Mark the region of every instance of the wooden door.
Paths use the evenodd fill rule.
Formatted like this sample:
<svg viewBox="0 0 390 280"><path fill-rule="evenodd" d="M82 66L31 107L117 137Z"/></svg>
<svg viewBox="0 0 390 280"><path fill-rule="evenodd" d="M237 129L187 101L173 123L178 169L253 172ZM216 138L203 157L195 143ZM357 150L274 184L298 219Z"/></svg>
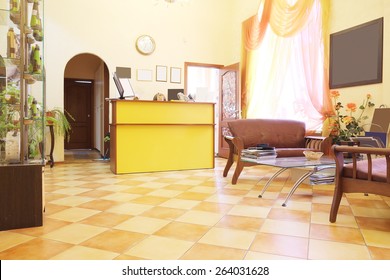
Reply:
<svg viewBox="0 0 390 280"><path fill-rule="evenodd" d="M64 98L64 109L73 116L75 120L68 119L72 128L69 142L65 141L65 149L92 149L91 138L91 109L93 86L93 82L85 83L76 82L76 80L70 79L65 79Z"/></svg>
<svg viewBox="0 0 390 280"><path fill-rule="evenodd" d="M228 121L236 119L239 119L241 114L240 105L239 66L239 63L237 63L232 65L226 66L220 70L220 81L219 116L219 134L218 157L228 158L228 146L223 136L226 135L231 135L227 125Z"/></svg>

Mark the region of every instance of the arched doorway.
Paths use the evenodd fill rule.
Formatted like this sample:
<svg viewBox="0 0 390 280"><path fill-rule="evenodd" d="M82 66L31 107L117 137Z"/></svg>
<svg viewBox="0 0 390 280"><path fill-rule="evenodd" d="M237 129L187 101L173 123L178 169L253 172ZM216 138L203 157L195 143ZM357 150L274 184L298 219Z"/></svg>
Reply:
<svg viewBox="0 0 390 280"><path fill-rule="evenodd" d="M64 109L72 115L75 120L70 120L72 128L69 143L65 139L64 147L69 150L74 149L94 149L100 152L101 156L104 156L109 144L104 142L104 136L109 130L109 110L108 103L104 101L109 95L109 72L107 66L103 60L94 54L84 53L75 56L69 60L65 68L64 79Z"/></svg>

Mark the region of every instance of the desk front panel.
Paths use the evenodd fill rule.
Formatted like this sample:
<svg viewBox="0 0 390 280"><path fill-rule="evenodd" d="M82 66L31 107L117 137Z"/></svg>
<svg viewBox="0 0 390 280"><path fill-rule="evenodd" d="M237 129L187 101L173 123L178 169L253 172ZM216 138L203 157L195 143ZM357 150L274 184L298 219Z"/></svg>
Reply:
<svg viewBox="0 0 390 280"><path fill-rule="evenodd" d="M116 149L115 164L116 170L112 171L117 174L126 173L147 172L177 170L199 169L208 168L214 168L214 125L160 125L156 124L144 125L127 125L112 126L111 128L115 130L115 135Z"/></svg>

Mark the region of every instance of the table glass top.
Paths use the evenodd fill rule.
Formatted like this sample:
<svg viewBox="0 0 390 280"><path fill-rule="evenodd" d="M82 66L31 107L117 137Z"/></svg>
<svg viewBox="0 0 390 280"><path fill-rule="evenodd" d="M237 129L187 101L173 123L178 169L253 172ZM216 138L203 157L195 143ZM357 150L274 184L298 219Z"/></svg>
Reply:
<svg viewBox="0 0 390 280"><path fill-rule="evenodd" d="M335 165L335 161L333 157L324 156L317 160L309 160L304 157L289 157L273 158L261 160L257 160L247 159L241 158L241 160L247 162L252 162L261 165L266 165L284 168L305 167L321 166L326 165Z"/></svg>

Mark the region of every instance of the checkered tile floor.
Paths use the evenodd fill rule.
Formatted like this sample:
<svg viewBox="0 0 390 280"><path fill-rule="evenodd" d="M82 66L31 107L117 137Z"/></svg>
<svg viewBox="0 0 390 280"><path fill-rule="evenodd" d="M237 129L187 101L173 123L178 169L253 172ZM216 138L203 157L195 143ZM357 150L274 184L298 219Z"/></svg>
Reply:
<svg viewBox="0 0 390 280"><path fill-rule="evenodd" d="M188 260L204 259L211 260L227 259L235 260L268 259L354 259L390 259L390 198L371 195L351 194L343 198L336 224L329 224L328 219L334 185L309 186L305 184L298 188L286 207L281 206L293 183L288 173L284 173L275 180L261 199L257 196L267 180L277 169L269 167L257 166L244 169L236 186L230 184L234 165L227 178L221 176L226 160L217 158L215 169L119 175L111 173L108 162L95 161L81 157L45 170L45 194L46 208L43 227L13 230L0 232L0 259L56 259L77 260L82 259L99 260L121 259Z"/></svg>

